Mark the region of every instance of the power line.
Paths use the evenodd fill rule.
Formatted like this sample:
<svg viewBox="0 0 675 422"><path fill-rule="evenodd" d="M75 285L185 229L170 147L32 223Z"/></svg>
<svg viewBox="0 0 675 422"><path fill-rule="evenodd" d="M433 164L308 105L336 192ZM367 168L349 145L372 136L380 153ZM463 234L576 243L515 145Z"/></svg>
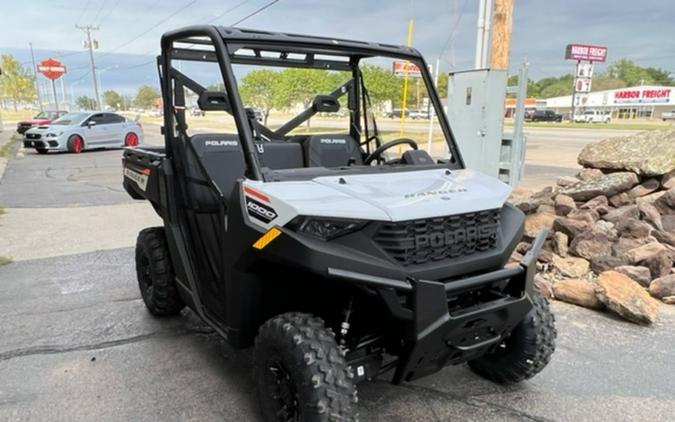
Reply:
<svg viewBox="0 0 675 422"><path fill-rule="evenodd" d="M127 46L135 41L141 37L147 34L158 27L162 24L178 14L189 7L194 4L198 0L192 0L185 5L164 18L141 33L118 46L101 54L100 57L106 56L118 50Z"/></svg>
<svg viewBox="0 0 675 422"><path fill-rule="evenodd" d="M101 0L101 4L92 20L92 22L96 22L99 17L106 4L106 0Z"/></svg>
<svg viewBox="0 0 675 422"><path fill-rule="evenodd" d="M464 14L466 7L468 3L468 0L465 0L456 20L445 43L443 48L439 54L439 57L442 57L449 46L454 37L460 22Z"/></svg>
<svg viewBox="0 0 675 422"><path fill-rule="evenodd" d="M230 26L235 26L256 15L261 12L270 7L279 1L280 0L272 0L272 1L261 7L250 14L244 17L233 24Z"/></svg>
<svg viewBox="0 0 675 422"><path fill-rule="evenodd" d="M225 15L235 10L241 6L253 0L244 0L232 7L219 14L214 17L208 17L208 16L203 19L204 20L208 23L211 23L221 18Z"/></svg>
<svg viewBox="0 0 675 422"><path fill-rule="evenodd" d="M116 1L113 5L105 14L97 24L99 25L103 22L107 20L107 19L117 7L121 1L122 0L116 0Z"/></svg>
<svg viewBox="0 0 675 422"><path fill-rule="evenodd" d="M81 13L77 20L75 21L78 23L80 22L88 10L89 6L90 6L91 0L87 0L87 1L84 8L83 8Z"/></svg>

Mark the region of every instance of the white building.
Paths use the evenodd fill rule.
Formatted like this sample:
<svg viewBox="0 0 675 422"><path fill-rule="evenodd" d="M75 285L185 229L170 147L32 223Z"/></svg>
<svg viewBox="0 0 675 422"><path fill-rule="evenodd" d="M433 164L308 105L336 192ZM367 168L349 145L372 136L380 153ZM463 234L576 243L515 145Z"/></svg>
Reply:
<svg viewBox="0 0 675 422"><path fill-rule="evenodd" d="M642 86L593 92L586 94L577 94L575 98L577 113L589 110L599 110L611 112L613 118L660 118L663 112L675 111L675 87L643 85ZM551 109L561 113L571 113L572 95L568 96L556 97L544 100L546 109Z"/></svg>

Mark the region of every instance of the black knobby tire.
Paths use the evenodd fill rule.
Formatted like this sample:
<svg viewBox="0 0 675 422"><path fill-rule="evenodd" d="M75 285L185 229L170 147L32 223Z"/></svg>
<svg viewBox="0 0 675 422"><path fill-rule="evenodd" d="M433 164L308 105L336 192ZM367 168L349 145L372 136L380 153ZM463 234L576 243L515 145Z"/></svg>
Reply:
<svg viewBox="0 0 675 422"><path fill-rule="evenodd" d="M48 152L48 150L43 148L37 148L36 150L38 154L47 154Z"/></svg>
<svg viewBox="0 0 675 422"><path fill-rule="evenodd" d="M308 314L298 313L287 313L276 316L263 324L255 341L253 372L261 410L264 421L299 421L304 422L327 421L354 421L358 420L356 411L357 395L351 370L348 366L331 330L327 329L321 319Z"/></svg>
<svg viewBox="0 0 675 422"><path fill-rule="evenodd" d="M485 378L494 382L505 385L518 383L532 377L541 371L548 364L555 349L555 339L557 334L554 317L545 298L535 289L532 297L533 307L505 341L483 356L468 363L472 371Z"/></svg>
<svg viewBox="0 0 675 422"><path fill-rule="evenodd" d="M179 296L175 282L175 277L163 227L153 227L142 230L139 234L137 240L135 255L137 277L142 298L149 311L155 316L173 315L178 313L185 307Z"/></svg>

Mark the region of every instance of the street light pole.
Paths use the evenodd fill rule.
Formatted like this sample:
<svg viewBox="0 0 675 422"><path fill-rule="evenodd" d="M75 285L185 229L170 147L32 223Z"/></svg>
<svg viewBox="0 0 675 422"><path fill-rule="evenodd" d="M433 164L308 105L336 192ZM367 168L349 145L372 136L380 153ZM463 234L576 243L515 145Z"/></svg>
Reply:
<svg viewBox="0 0 675 422"><path fill-rule="evenodd" d="M109 70L114 69L120 67L117 65L113 65L107 67L100 70L98 76L98 84L100 88L100 92L102 96L104 92L104 91L102 83L102 74ZM99 104L103 104L103 97L99 98Z"/></svg>
<svg viewBox="0 0 675 422"><path fill-rule="evenodd" d="M33 67L32 68L34 79L34 83L37 95L37 97L39 108L42 113L43 109L40 92L39 85L38 80L37 82L36 66L33 48L32 42L30 43L29 43L31 54Z"/></svg>

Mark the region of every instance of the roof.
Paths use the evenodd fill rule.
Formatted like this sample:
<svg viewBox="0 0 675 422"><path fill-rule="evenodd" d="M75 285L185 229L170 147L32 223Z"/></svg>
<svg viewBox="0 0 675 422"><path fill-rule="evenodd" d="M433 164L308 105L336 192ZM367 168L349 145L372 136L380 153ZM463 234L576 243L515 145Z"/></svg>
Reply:
<svg viewBox="0 0 675 422"><path fill-rule="evenodd" d="M244 47L249 46L255 46L261 48L271 47L280 48L289 52L312 50L319 53L351 56L356 55L366 56L377 55L415 59L421 59L422 55L414 48L399 45L316 36L248 29L231 27L202 25L182 28L168 32L164 37L179 38L185 43L210 44L210 42L195 42L195 33L216 30L225 42L229 44L240 44Z"/></svg>

